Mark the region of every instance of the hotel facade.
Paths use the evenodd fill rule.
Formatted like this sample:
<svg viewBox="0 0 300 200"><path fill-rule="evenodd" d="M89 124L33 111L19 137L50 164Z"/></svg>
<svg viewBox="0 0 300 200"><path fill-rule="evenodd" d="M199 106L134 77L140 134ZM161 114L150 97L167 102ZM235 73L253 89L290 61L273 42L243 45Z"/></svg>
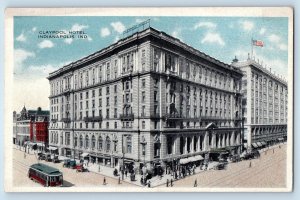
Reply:
<svg viewBox="0 0 300 200"><path fill-rule="evenodd" d="M63 67L48 76L51 90L50 98L50 109L49 144L52 149L57 148L60 155L78 159L85 157L101 164L113 167L131 162L136 166L168 165L172 162L177 164L195 161L200 160L214 150L228 148L239 154L241 146L242 102L241 89L242 71L235 67L221 62L185 44L179 40L155 29L149 28L118 41L110 46Z"/></svg>
<svg viewBox="0 0 300 200"><path fill-rule="evenodd" d="M288 93L287 82L278 76L271 72L271 68L268 70L260 64L248 56L247 61L239 62L236 60L231 64L242 70L244 75L242 79L242 91L243 95L242 106L242 110L244 118L245 138L247 141L247 148L250 149L262 147L286 140L287 138L287 129Z"/></svg>

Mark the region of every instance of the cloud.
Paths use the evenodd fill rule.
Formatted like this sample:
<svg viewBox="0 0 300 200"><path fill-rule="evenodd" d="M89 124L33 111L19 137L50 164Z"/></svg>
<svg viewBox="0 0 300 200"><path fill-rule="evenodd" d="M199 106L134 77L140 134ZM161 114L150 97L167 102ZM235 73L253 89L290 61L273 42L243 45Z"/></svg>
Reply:
<svg viewBox="0 0 300 200"><path fill-rule="evenodd" d="M68 38L64 39L64 42L67 44L71 44L73 41L73 39L71 38Z"/></svg>
<svg viewBox="0 0 300 200"><path fill-rule="evenodd" d="M55 45L54 44L52 41L48 40L44 40L38 44L38 47L42 49L47 48L51 48Z"/></svg>
<svg viewBox="0 0 300 200"><path fill-rule="evenodd" d="M102 28L100 32L101 37L106 37L110 35L111 34L109 28L105 27L106 28Z"/></svg>
<svg viewBox="0 0 300 200"><path fill-rule="evenodd" d="M254 23L252 21L248 21L246 20L244 21L240 21L240 25L241 24L243 29L246 31L251 31L254 27Z"/></svg>
<svg viewBox="0 0 300 200"><path fill-rule="evenodd" d="M116 32L121 33L124 31L125 31L125 25L124 27L123 23L119 22L112 22L111 25Z"/></svg>
<svg viewBox="0 0 300 200"><path fill-rule="evenodd" d="M281 39L278 35L272 34L268 37L268 40L271 42L275 42L276 43L280 41Z"/></svg>
<svg viewBox="0 0 300 200"><path fill-rule="evenodd" d="M271 49L275 50L278 49L283 51L287 51L288 47L287 44L283 43L281 37L275 34L272 34L268 36L268 39L270 42ZM276 48L273 47L275 46Z"/></svg>
<svg viewBox="0 0 300 200"><path fill-rule="evenodd" d="M259 32L260 35L264 35L266 31L266 29L265 28L261 28Z"/></svg>
<svg viewBox="0 0 300 200"><path fill-rule="evenodd" d="M32 32L34 32L38 29L35 27L34 27L32 28Z"/></svg>
<svg viewBox="0 0 300 200"><path fill-rule="evenodd" d="M194 25L194 29L203 28L212 29L216 28L217 25L215 23L209 22L198 22L198 23Z"/></svg>
<svg viewBox="0 0 300 200"><path fill-rule="evenodd" d="M24 33L22 33L15 39L20 42L25 42L26 41L26 37L25 37Z"/></svg>
<svg viewBox="0 0 300 200"><path fill-rule="evenodd" d="M286 44L281 43L280 45L279 43L279 49L285 51L289 48L288 47Z"/></svg>
<svg viewBox="0 0 300 200"><path fill-rule="evenodd" d="M14 70L15 72L18 71L22 70L23 64L24 61L31 57L35 57L35 53L33 52L27 51L23 49L15 49L14 52Z"/></svg>
<svg viewBox="0 0 300 200"><path fill-rule="evenodd" d="M224 46L225 44L224 40L222 38L219 33L216 33L208 32L201 41L202 44L207 43L213 43L217 44L221 46Z"/></svg>

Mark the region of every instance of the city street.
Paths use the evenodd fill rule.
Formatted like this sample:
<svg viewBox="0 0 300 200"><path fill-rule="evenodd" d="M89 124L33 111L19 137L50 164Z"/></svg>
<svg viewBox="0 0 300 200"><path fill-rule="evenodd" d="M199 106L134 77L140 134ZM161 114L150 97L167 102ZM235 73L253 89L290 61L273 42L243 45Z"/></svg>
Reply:
<svg viewBox="0 0 300 200"><path fill-rule="evenodd" d="M197 181L197 187L208 188L216 187L221 188L228 187L232 188L237 187L241 188L245 187L249 187L253 188L258 187L270 188L285 187L286 183L286 145L281 144L281 148L275 146L262 152L259 159L248 160L236 163L230 163L225 170L214 170L202 171L198 173L173 182L173 187L194 187L196 179ZM92 172L86 172L80 173L75 170L62 167L62 163L56 163L42 161L41 162L57 168L64 174L64 187L69 187L73 186L80 187L96 186L103 187L139 187L138 178L136 182L130 183L129 179L124 180L127 182L121 181L121 184L118 184L118 178L112 178L106 171L101 173L105 174L107 184L103 185L104 174ZM38 162L34 154L26 154L26 159L24 156L24 152L18 149L14 149L13 169L14 175L14 185L19 186L42 187L42 186L30 180L27 176L28 168L30 165ZM170 179L170 175L164 177L156 184L151 186L166 187L166 179ZM151 180L153 184L156 181Z"/></svg>
<svg viewBox="0 0 300 200"><path fill-rule="evenodd" d="M40 162L56 168L60 170L63 174L64 178L64 187L72 187L70 186L83 187L95 186L104 187L137 187L136 185L121 181L121 184L118 184L118 179L114 179L107 176L105 176L106 180L106 185L103 184L104 175L99 174L91 172L78 172L74 169L64 168L62 162L58 163L46 162L42 160ZM14 157L13 160L13 177L14 175L13 182L14 186L42 187L41 185L31 180L27 177L28 170L30 165L38 162L37 157L33 154L26 154L26 158L24 158L24 150L20 151L19 149L14 149L13 152Z"/></svg>
<svg viewBox="0 0 300 200"><path fill-rule="evenodd" d="M274 154L272 149L266 150L266 152L262 152L260 158L258 159L249 160L236 163L231 163L228 165L226 170L211 170L207 171L191 176L185 178L174 182L174 187L194 187L195 180L197 180L197 187L208 188L226 188L224 187L232 188L236 187L241 188L271 188L286 187L286 144L280 146L281 148L277 146L274 147ZM162 187L166 187L165 183L164 185L159 186ZM251 161L251 168L250 166Z"/></svg>

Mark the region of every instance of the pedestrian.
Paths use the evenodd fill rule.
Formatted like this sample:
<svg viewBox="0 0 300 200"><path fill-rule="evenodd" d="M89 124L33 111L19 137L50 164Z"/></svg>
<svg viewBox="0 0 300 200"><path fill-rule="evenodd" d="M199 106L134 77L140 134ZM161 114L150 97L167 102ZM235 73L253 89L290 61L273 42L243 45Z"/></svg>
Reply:
<svg viewBox="0 0 300 200"><path fill-rule="evenodd" d="M250 160L249 167L250 169L251 167L251 162Z"/></svg>
<svg viewBox="0 0 300 200"><path fill-rule="evenodd" d="M125 175L127 179L127 174L128 172L129 171L125 170Z"/></svg>
<svg viewBox="0 0 300 200"><path fill-rule="evenodd" d="M152 187L151 186L151 183L149 179L148 184L148 188Z"/></svg>
<svg viewBox="0 0 300 200"><path fill-rule="evenodd" d="M195 187L197 187L197 179L195 179L194 186Z"/></svg>
<svg viewBox="0 0 300 200"><path fill-rule="evenodd" d="M103 181L103 185L106 185L106 178L104 177Z"/></svg>
<svg viewBox="0 0 300 200"><path fill-rule="evenodd" d="M169 187L169 179L167 179L166 183L166 187Z"/></svg>
<svg viewBox="0 0 300 200"><path fill-rule="evenodd" d="M100 172L100 165L99 163L98 172Z"/></svg>
<svg viewBox="0 0 300 200"><path fill-rule="evenodd" d="M273 155L274 153L274 148L273 150Z"/></svg>
<svg viewBox="0 0 300 200"><path fill-rule="evenodd" d="M119 175L118 182L118 184L121 184L121 180Z"/></svg>
<svg viewBox="0 0 300 200"><path fill-rule="evenodd" d="M171 179L170 184L171 187L173 187L173 179Z"/></svg>
<svg viewBox="0 0 300 200"><path fill-rule="evenodd" d="M141 177L140 182L141 185L145 185L143 183L143 180L144 182L143 177Z"/></svg>
<svg viewBox="0 0 300 200"><path fill-rule="evenodd" d="M279 144L279 149L281 149L281 146Z"/></svg>
<svg viewBox="0 0 300 200"><path fill-rule="evenodd" d="M24 152L24 159L26 159L26 152Z"/></svg>

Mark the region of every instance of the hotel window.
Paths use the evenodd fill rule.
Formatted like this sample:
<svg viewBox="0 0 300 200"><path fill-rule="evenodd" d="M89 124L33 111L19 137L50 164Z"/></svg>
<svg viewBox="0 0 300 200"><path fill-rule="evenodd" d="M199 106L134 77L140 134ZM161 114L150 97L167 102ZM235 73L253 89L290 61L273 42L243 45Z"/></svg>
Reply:
<svg viewBox="0 0 300 200"><path fill-rule="evenodd" d="M92 108L95 108L95 100L92 100Z"/></svg>
<svg viewBox="0 0 300 200"><path fill-rule="evenodd" d="M142 129L145 129L145 121L142 121Z"/></svg>
<svg viewBox="0 0 300 200"><path fill-rule="evenodd" d="M117 108L115 108L114 111L114 118L117 118Z"/></svg>
<svg viewBox="0 0 300 200"><path fill-rule="evenodd" d="M145 79L142 79L142 88L145 88Z"/></svg>
<svg viewBox="0 0 300 200"><path fill-rule="evenodd" d="M89 97L89 93L90 92L86 91L86 99L90 98Z"/></svg>
<svg viewBox="0 0 300 200"><path fill-rule="evenodd" d="M109 119L109 109L106 109L106 118Z"/></svg>
<svg viewBox="0 0 300 200"><path fill-rule="evenodd" d="M114 93L117 93L117 85L114 85Z"/></svg>
<svg viewBox="0 0 300 200"><path fill-rule="evenodd" d="M117 129L117 122L114 123L114 128Z"/></svg>
<svg viewBox="0 0 300 200"><path fill-rule="evenodd" d="M109 122L106 122L106 129L109 129Z"/></svg>
<svg viewBox="0 0 300 200"><path fill-rule="evenodd" d="M111 143L111 141L108 135L106 138L106 151L110 151Z"/></svg>
<svg viewBox="0 0 300 200"><path fill-rule="evenodd" d="M102 88L99 88L99 96L102 96Z"/></svg>
<svg viewBox="0 0 300 200"><path fill-rule="evenodd" d="M98 150L102 150L103 148L103 140L101 136L99 136L98 139Z"/></svg>
<svg viewBox="0 0 300 200"><path fill-rule="evenodd" d="M145 91L143 91L142 94L142 103L145 103Z"/></svg>
<svg viewBox="0 0 300 200"><path fill-rule="evenodd" d="M117 103L117 96L115 96L114 99L114 104L116 107Z"/></svg>
<svg viewBox="0 0 300 200"><path fill-rule="evenodd" d="M143 105L142 108L142 113L141 114L143 118L145 115L145 105Z"/></svg>
<svg viewBox="0 0 300 200"><path fill-rule="evenodd" d="M158 99L157 96L157 91L154 91L154 100L156 103Z"/></svg>
<svg viewBox="0 0 300 200"><path fill-rule="evenodd" d="M95 97L95 90L92 90L92 97Z"/></svg>
<svg viewBox="0 0 300 200"><path fill-rule="evenodd" d="M110 93L110 89L108 85L106 88L106 95L109 95Z"/></svg>
<svg viewBox="0 0 300 200"><path fill-rule="evenodd" d="M102 107L102 98L100 98L99 101L99 107Z"/></svg>
<svg viewBox="0 0 300 200"><path fill-rule="evenodd" d="M87 110L89 106L88 105L88 101L86 101L86 108Z"/></svg>
<svg viewBox="0 0 300 200"><path fill-rule="evenodd" d="M110 102L109 101L109 97L107 97L106 100L106 106L107 106L111 105L109 104Z"/></svg>
<svg viewBox="0 0 300 200"><path fill-rule="evenodd" d="M131 136L127 136L126 140L127 148L127 153L132 153L132 137Z"/></svg>
<svg viewBox="0 0 300 200"><path fill-rule="evenodd" d="M107 80L110 80L110 63L107 63L106 71L107 75Z"/></svg>

